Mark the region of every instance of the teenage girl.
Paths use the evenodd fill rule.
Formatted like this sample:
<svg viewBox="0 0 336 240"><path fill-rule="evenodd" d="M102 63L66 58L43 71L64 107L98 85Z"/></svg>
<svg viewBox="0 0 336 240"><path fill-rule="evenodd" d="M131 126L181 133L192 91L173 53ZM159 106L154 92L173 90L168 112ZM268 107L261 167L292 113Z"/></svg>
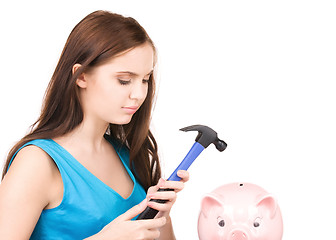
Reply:
<svg viewBox="0 0 336 240"><path fill-rule="evenodd" d="M156 141L149 128L150 124L153 99L155 94L154 68L156 61L155 46L145 31L135 19L104 11L96 11L87 16L75 26L69 36L46 92L41 113L30 133L24 137L11 149L3 171L3 178L0 187L0 239L132 239L175 239L169 213L176 199L176 193L182 190L189 177L188 171L179 171L180 182L166 181L162 179ZM157 218L149 220L133 220L148 206L160 211ZM167 203L162 204L148 201L150 199L167 199ZM170 188L176 191L157 192L158 188Z"/></svg>

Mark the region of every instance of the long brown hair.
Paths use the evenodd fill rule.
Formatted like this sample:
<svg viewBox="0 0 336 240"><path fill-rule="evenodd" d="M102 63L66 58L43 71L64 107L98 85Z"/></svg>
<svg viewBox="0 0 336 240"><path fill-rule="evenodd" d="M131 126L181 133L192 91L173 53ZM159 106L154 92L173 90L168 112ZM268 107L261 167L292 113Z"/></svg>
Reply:
<svg viewBox="0 0 336 240"><path fill-rule="evenodd" d="M38 119L32 126L32 130L14 146L9 153L3 171L2 179L4 177L11 160L16 152L26 143L35 139L48 139L57 137L65 134L76 128L83 121L83 111L80 102L78 86L76 84L76 80L80 74L105 63L112 58L128 50L147 43L151 44L155 54L155 46L144 29L135 19L104 11L95 11L87 16L77 24L70 34L65 45L55 70L46 91L41 113ZM152 185L157 183L161 175L161 171L158 157L156 141L149 128L153 101L155 94L155 83L153 74L152 73L149 83L147 96L142 106L134 115L129 123L125 125L118 125L110 124L107 133L117 139L130 148L130 164L132 171L137 178L146 190ZM81 67L72 75L72 66L77 63L81 64Z"/></svg>

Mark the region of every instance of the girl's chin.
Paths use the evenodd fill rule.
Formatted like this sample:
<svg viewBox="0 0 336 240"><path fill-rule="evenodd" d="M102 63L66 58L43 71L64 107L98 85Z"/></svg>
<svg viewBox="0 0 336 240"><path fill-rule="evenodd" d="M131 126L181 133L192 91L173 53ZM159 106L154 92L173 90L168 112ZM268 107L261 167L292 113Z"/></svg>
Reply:
<svg viewBox="0 0 336 240"><path fill-rule="evenodd" d="M109 123L113 124L120 125L125 125L129 123L130 123L131 120L133 115L129 115L129 116L118 119L115 119Z"/></svg>

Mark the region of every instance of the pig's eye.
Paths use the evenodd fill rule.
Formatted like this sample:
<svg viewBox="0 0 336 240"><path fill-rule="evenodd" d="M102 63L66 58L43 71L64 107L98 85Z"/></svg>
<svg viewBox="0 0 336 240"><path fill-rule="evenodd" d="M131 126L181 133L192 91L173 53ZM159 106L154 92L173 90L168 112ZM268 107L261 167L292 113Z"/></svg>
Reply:
<svg viewBox="0 0 336 240"><path fill-rule="evenodd" d="M225 225L225 221L220 217L218 217L217 220L218 224L220 227L224 227Z"/></svg>
<svg viewBox="0 0 336 240"><path fill-rule="evenodd" d="M254 227L256 228L260 226L261 222L261 218L257 217L259 218L256 218L253 224Z"/></svg>

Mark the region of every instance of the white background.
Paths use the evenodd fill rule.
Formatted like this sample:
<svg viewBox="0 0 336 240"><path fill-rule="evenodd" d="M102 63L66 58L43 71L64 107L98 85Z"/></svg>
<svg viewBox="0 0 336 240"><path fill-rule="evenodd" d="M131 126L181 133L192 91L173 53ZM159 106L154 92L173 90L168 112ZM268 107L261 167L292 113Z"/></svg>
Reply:
<svg viewBox="0 0 336 240"><path fill-rule="evenodd" d="M159 144L166 178L174 170L192 145L197 134L179 132L179 128L194 124L204 124L213 128L228 144L227 150L220 154L212 145L202 153L189 170L191 178L181 193L171 213L177 239L197 239L197 220L202 196L223 184L241 181L258 184L276 196L283 214L284 224L284 240L303 239L332 239L334 235L336 207L335 183L336 135L335 93L336 33L336 8L333 1L318 0L252 1L209 1L71 1L13 1L0 3L0 75L1 79L0 96L0 155L2 164L10 147L22 137L38 116L44 92L68 35L77 22L94 10L103 9L134 17L143 25L156 44L159 52L159 91L153 121L153 130Z"/></svg>

